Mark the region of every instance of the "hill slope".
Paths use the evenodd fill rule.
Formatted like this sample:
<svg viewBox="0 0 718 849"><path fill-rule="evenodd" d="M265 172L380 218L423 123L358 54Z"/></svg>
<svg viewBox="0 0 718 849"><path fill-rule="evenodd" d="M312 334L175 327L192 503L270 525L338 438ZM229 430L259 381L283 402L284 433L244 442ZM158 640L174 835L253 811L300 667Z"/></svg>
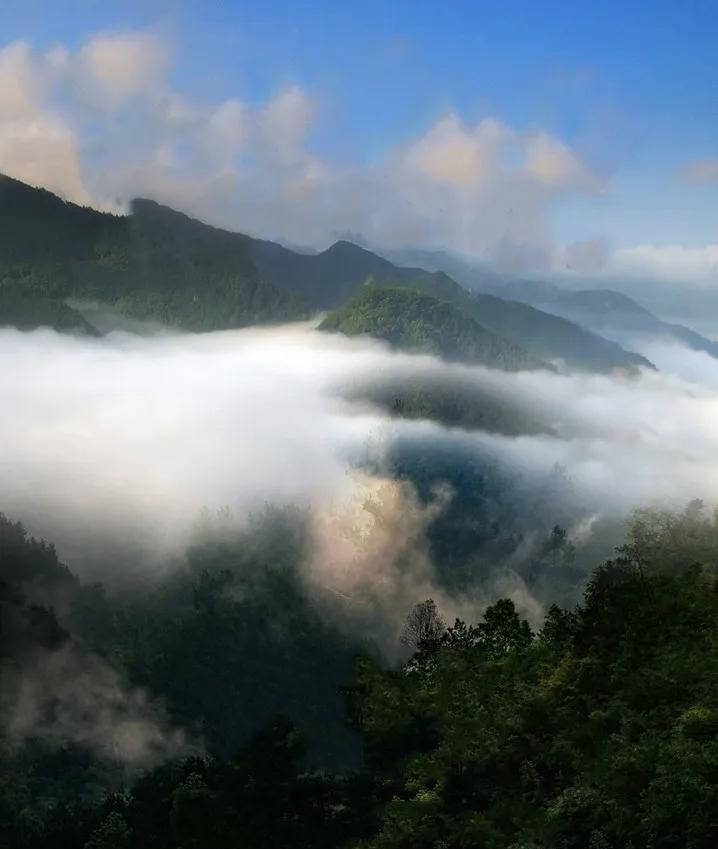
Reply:
<svg viewBox="0 0 718 849"><path fill-rule="evenodd" d="M340 241L322 253L313 255L297 254L272 243L255 242L251 250L263 277L275 285L289 287L316 308L334 308L368 280L385 287L409 287L450 303L491 332L526 350L536 359L560 361L570 368L607 372L617 368L632 370L638 367L651 367L650 362L641 356L624 350L616 343L603 338L566 319L525 304L485 294L469 292L445 273L428 271L420 268L399 267L367 250L345 241Z"/></svg>
<svg viewBox="0 0 718 849"><path fill-rule="evenodd" d="M619 345L585 329L566 319L525 304L486 294L469 292L443 272L426 271L420 268L399 267L369 251L345 241L340 241L324 252L314 255L299 255L271 243L255 243L252 253L264 278L278 285L292 287L311 304L319 308L333 308L368 280L386 287L409 287L450 303L489 331L526 350L536 359L562 361L567 367L587 370L610 371L616 368L632 369L652 366L644 357L622 349Z"/></svg>
<svg viewBox="0 0 718 849"><path fill-rule="evenodd" d="M249 238L210 227L151 201L133 201L131 216L115 216L67 203L48 192L32 188L6 177L0 177L0 288L19 286L27 297L58 300L69 297L107 302L126 314L195 330L207 330L306 317L307 311L299 298L262 280L249 254Z"/></svg>
<svg viewBox="0 0 718 849"><path fill-rule="evenodd" d="M510 369L530 368L541 365L520 348L491 333L450 304L425 294L407 289L385 288L366 284L345 304L328 315L320 325L320 329L338 331L350 336L364 334L385 340L395 347L407 351L434 354L450 361L485 364L489 366Z"/></svg>
<svg viewBox="0 0 718 849"><path fill-rule="evenodd" d="M621 343L644 336L657 337L718 357L718 343L683 325L664 321L632 298L620 292L607 288L578 290L568 290L543 281L517 280L489 286L494 294L504 297L511 297L565 318L593 331Z"/></svg>
<svg viewBox="0 0 718 849"><path fill-rule="evenodd" d="M718 357L718 343L683 325L663 321L635 300L621 292L605 288L569 290L546 281L529 279L509 279L479 265L475 265L451 254L441 251L424 251L417 250L392 253L392 258L411 260L429 271L442 271L450 275L471 291L525 303L539 310L565 319L621 345L629 344L642 335L660 337Z"/></svg>
<svg viewBox="0 0 718 849"><path fill-rule="evenodd" d="M97 329L85 319L81 313L59 300L48 298L28 296L16 286L0 286L0 327L11 326L26 331L41 327L49 327L59 332L67 332L83 335L95 336L100 335Z"/></svg>
<svg viewBox="0 0 718 849"><path fill-rule="evenodd" d="M401 267L344 240L317 254L301 254L276 244L212 227L148 200L135 200L130 216L116 216L66 203L49 192L0 176L0 287L17 284L29 298L93 300L108 303L129 316L154 320L190 330L210 330L305 318L313 311L336 308L369 279L383 286L412 288L452 304L488 330L529 352L534 358L559 360L571 368L605 371L651 365L647 361L565 319L511 301L470 293L444 273Z"/></svg>
<svg viewBox="0 0 718 849"><path fill-rule="evenodd" d="M549 301L543 300L544 307L597 332L607 334L619 340L632 336L649 335L671 340L696 350L718 357L718 344L687 327L663 321L632 299L621 293L606 289L597 289L572 292L559 290Z"/></svg>

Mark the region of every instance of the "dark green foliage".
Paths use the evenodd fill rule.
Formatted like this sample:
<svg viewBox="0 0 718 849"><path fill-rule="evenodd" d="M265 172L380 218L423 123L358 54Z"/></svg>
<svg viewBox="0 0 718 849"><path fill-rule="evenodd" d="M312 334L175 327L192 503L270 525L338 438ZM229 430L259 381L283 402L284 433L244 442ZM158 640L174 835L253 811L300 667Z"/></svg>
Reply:
<svg viewBox="0 0 718 849"><path fill-rule="evenodd" d="M266 248L267 259L258 263L266 277L277 285L284 285L295 290L291 284L282 284L282 280L296 280L296 286L304 286L304 281L311 280L311 290L299 289L310 303L321 308L334 308L350 297L367 281L386 287L400 287L416 290L452 305L496 336L528 352L535 361L559 361L568 368L592 371L609 372L617 368L635 371L638 366L651 367L650 362L641 356L628 351L564 318L543 311L527 304L487 294L469 292L443 272L431 272L418 268L405 268L394 265L370 252L346 242L339 242L326 252L312 256L300 257L294 262L290 251Z"/></svg>
<svg viewBox="0 0 718 849"><path fill-rule="evenodd" d="M131 216L114 216L64 202L48 192L2 177L0 181L0 212L7 210L0 232L0 295L7 288L24 293L22 327L47 323L48 299L56 303L68 298L105 302L131 317L153 320L190 330L209 330L306 317L306 309L297 297L262 280L251 258L249 238L213 228L147 200L134 201ZM61 323L52 322L59 329L67 329L68 314L63 314Z"/></svg>
<svg viewBox="0 0 718 849"><path fill-rule="evenodd" d="M583 604L573 612L552 608L537 639L517 617L510 601L498 601L475 628L459 622L432 651L420 651L401 673L384 672L368 661L359 665L358 706L374 768L390 795L377 835L363 847L537 847L566 849L644 847L660 849L708 849L718 838L718 588L714 552L718 525L692 507L682 516L654 516L659 534L646 534L648 515L639 516L622 556L599 567L587 587ZM415 729L432 729L418 740ZM694 561L697 549L705 556Z"/></svg>
<svg viewBox="0 0 718 849"><path fill-rule="evenodd" d="M525 583L531 594L544 603L572 604L579 599L590 564L580 568L575 562L575 550L565 538L557 547L551 528L557 520L563 528L570 527L586 515L564 470L556 466L546 477L526 479L497 461L489 451L478 451L473 443L463 447L459 441L445 443L406 439L394 442L386 458L393 476L411 483L422 501L429 502L435 497L437 488L448 487L451 496L444 508L429 526L427 534L433 561L442 586L457 594L470 593L477 588L501 587L507 577L513 583ZM610 544L603 552L610 553Z"/></svg>
<svg viewBox="0 0 718 849"><path fill-rule="evenodd" d="M60 300L49 298L28 296L19 285L0 285L0 326L11 326L24 331L32 330L38 327L49 327L59 332L68 332L88 336L99 336L98 331L77 311Z"/></svg>
<svg viewBox="0 0 718 849"><path fill-rule="evenodd" d="M333 849L369 835L375 823L376 797L373 782L368 776L337 776L302 771L302 738L295 728L283 718L270 719L251 741L228 760L194 756L181 762L165 764L143 775L128 792L112 794L97 804L78 803L58 807L42 828L33 833L19 834L14 847L94 849L205 849L222 846L252 849Z"/></svg>
<svg viewBox="0 0 718 849"><path fill-rule="evenodd" d="M20 523L12 523L0 513L0 847L43 845L35 842L56 814L56 805L88 794L103 795L117 777L82 746L53 747L38 736L27 738L21 746L8 730L17 706L12 697L25 672L32 668L37 658L59 651L69 644L70 634L58 619L52 601L63 603L77 588L77 582L59 561L53 547L30 537ZM30 703L19 702L20 709L31 710ZM36 716L38 726L49 717Z"/></svg>
<svg viewBox="0 0 718 849"><path fill-rule="evenodd" d="M448 374L435 375L428 371L415 374L374 374L369 377L342 381L334 390L343 398L354 401L367 401L381 408L393 417L412 419L428 419L450 427L501 433L513 436L543 433L554 434L552 423L536 409L529 409L504 385L483 385L477 382L474 375Z"/></svg>
<svg viewBox="0 0 718 849"><path fill-rule="evenodd" d="M348 720L365 738L365 770L337 776L306 770L305 738L291 721L266 714L259 730L230 753L187 758L150 769L123 792L87 793L92 770L101 787L110 778L87 751L51 751L33 744L3 761L0 771L0 844L15 849L123 849L202 849L219 846L380 849L466 849L485 846L500 849L710 849L718 836L718 523L696 501L682 514L639 512L619 556L597 568L575 610L550 607L542 630L536 636L508 598L489 606L475 626L459 620L447 630L433 600L418 605L409 618L416 652L400 667L388 669L368 656L356 660L354 684L343 688ZM244 600L257 592L266 615L301 644L307 620L289 577L246 568L268 557L279 564L302 545L301 525L275 512L262 519L275 531L268 536L244 535L244 545L209 534L192 555L192 593L174 613L206 622L192 625L192 640L181 644L181 653L197 651L206 665L215 663L203 627L221 644L221 632L242 637L231 606L238 603L257 637L253 644L267 660L265 639ZM23 558L34 580L68 580L50 548L29 539L20 526L0 521L7 575L16 575ZM119 654L132 665L127 646L144 644L142 655L158 654L153 676L169 663L200 687L217 688L191 660L162 648L161 629L173 629L169 618L155 628L146 620L162 612L155 599L141 614L143 637L136 631ZM566 533L557 525L545 539L545 557L566 557ZM183 598L185 579L163 593ZM127 611L107 633L128 629ZM242 693L230 696L245 711ZM336 642L340 637L325 630L323 638ZM260 589L266 580L273 589L267 596ZM305 643L302 653L318 650Z"/></svg>
<svg viewBox="0 0 718 849"><path fill-rule="evenodd" d="M128 590L118 598L99 596L94 588L86 588L75 598L73 620L79 634L104 656L119 659L131 682L162 696L177 725L196 730L209 752L225 757L234 752L269 715L288 714L306 735L308 764L329 766L356 762L358 743L343 725L339 687L352 679L352 660L361 643L328 624L321 608L309 599L300 574L307 552L305 517L300 511L267 509L243 531L232 531L231 520L221 519L206 529L187 553L187 568L150 589Z"/></svg>
<svg viewBox="0 0 718 849"><path fill-rule="evenodd" d="M524 345L528 351L537 357L562 362L566 367L589 371L611 372L617 369L635 372L638 367L653 368L652 364L642 356L625 350L618 345L584 329L578 325L560 317L551 315L526 304L508 300L491 295L478 293L466 296L464 310L490 330L515 343Z"/></svg>
<svg viewBox="0 0 718 849"><path fill-rule="evenodd" d="M433 354L447 360L479 364L511 370L542 367L524 351L490 332L449 304L430 296L408 289L387 289L372 285L366 285L342 307L329 314L320 325L320 330L337 331L350 336L365 334L387 341L394 347L411 352Z"/></svg>
<svg viewBox="0 0 718 849"><path fill-rule="evenodd" d="M63 647L72 636L73 644L100 656L120 671L130 685L141 686L165 704L175 725L200 738L205 749L224 761L247 743L253 732L275 714L290 715L305 742L292 754L292 764L348 767L358 761L358 739L344 722L340 686L352 679L352 661L360 644L327 623L322 611L308 598L298 572L306 551L305 515L296 511L269 510L253 519L248 530L237 532L227 517L205 523L187 557L187 568L155 584L108 596L99 585L82 585L59 563L53 548L28 537L23 527L0 517L0 696L23 670L33 668L36 659ZM86 804L118 786L124 775L121 765L105 761L83 746L29 737L20 743L3 738L4 700L0 697L0 847L7 834L21 846L52 828L60 806L81 800ZM92 825L93 840L109 840L122 825L115 819ZM60 598L63 616L59 622L53 610L34 599ZM274 815L259 806L255 816L271 819ZM297 774L300 766L286 766Z"/></svg>
<svg viewBox="0 0 718 849"><path fill-rule="evenodd" d="M74 588L75 582L68 570L58 560L54 548L41 541L30 538L21 523L13 523L0 513L0 682L7 667L13 667L19 657L39 649L55 649L62 645L68 636L57 620L51 602Z"/></svg>
<svg viewBox="0 0 718 849"><path fill-rule="evenodd" d="M0 177L0 288L19 287L26 298L36 301L36 318L26 304L21 317L25 327L47 322L48 299L55 302L71 299L107 303L128 316L157 321L196 332L305 318L313 311L336 308L369 281L384 287L415 290L454 306L464 317L451 319L465 338L468 318L496 337L504 352L528 352L533 362L557 359L570 368L601 371L651 365L644 359L570 322L529 306L488 295L471 294L444 273L397 266L344 240L317 254L299 254L277 244L214 228L148 200L135 200L130 216L114 216L64 202L45 190L34 189L8 177ZM460 358L473 355L465 340L457 348ZM58 319L58 329L67 329L67 315ZM426 333L421 331L419 341L426 344Z"/></svg>

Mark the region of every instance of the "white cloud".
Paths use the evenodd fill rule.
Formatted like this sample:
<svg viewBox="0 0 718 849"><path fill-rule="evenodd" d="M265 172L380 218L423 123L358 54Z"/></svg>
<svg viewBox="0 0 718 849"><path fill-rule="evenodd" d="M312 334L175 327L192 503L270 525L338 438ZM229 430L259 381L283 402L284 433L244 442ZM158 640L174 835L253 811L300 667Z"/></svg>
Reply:
<svg viewBox="0 0 718 849"><path fill-rule="evenodd" d="M296 84L281 91L270 100L262 111L259 121L264 141L276 150L285 160L294 157L308 129L315 108L307 93Z"/></svg>
<svg viewBox="0 0 718 849"><path fill-rule="evenodd" d="M309 93L295 83L279 91L266 102L253 107L232 96L217 103L194 101L169 85L171 49L153 32L94 35L74 53L59 44L43 56L24 44L10 45L0 56L0 167L12 176L45 186L68 198L116 210L138 195L151 197L222 226L300 244L327 245L336 232L357 232L379 248L415 245L452 248L511 269L547 267L554 252L546 218L550 204L564 192L594 192L600 183L567 145L543 132L528 136L491 117L469 124L450 111L414 140L395 147L378 163L349 167L317 157L306 143L317 106Z"/></svg>
<svg viewBox="0 0 718 849"><path fill-rule="evenodd" d="M459 189L468 189L481 181L496 177L501 164L502 149L505 141L514 135L510 128L493 119L485 119L472 129L464 127L456 113L451 113L435 123L420 139L409 146L402 161L407 173L426 178L436 183L449 185Z"/></svg>
<svg viewBox="0 0 718 849"><path fill-rule="evenodd" d="M35 56L28 45L21 41L0 50L0 171L32 184L45 187L79 203L90 203L90 198L83 184L77 139L70 124L50 108L47 102L48 92L62 61L56 48L45 56Z"/></svg>
<svg viewBox="0 0 718 849"><path fill-rule="evenodd" d="M230 99L223 102L211 116L208 122L208 129L211 143L218 145L229 155L236 155L246 143L249 131L249 119L246 108L238 99Z"/></svg>
<svg viewBox="0 0 718 849"><path fill-rule="evenodd" d="M169 51L165 42L153 34L144 32L133 32L120 34L98 35L90 39L80 50L77 58L78 70L89 93L95 100L96 104L105 108L119 107L130 99L145 92L161 80L169 62Z"/></svg>
<svg viewBox="0 0 718 849"><path fill-rule="evenodd" d="M422 554L422 531L430 517L401 485L347 473L350 457L380 457L396 439L464 447L478 458L490 451L520 473L525 485L543 487L556 462L565 468L573 483L576 501L590 513L617 513L658 498L677 506L696 496L718 504L717 361L667 347L660 362L673 363L692 384L665 373L646 372L634 379L538 372L513 373L444 363L431 357L392 353L378 342L317 333L307 324L288 327L140 338L118 333L98 340L77 339L45 331L0 330L0 359L9 366L0 373L0 390L8 413L0 418L0 500L6 513L26 522L31 531L56 541L59 551L83 576L109 561L116 573L151 568L154 555L183 548L203 505L212 513L226 505L239 517L267 502L309 504L325 551L312 568L318 584L353 596L381 562L384 577L402 588L392 555L413 562L424 583L431 582L431 567ZM375 409L338 400L337 393L378 379L399 384L425 378L448 386L456 379L533 416L551 428L552 434L507 437L478 431L449 431L429 422L393 420ZM362 548L339 534L341 529L360 533ZM383 510L371 509L378 496Z"/></svg>
<svg viewBox="0 0 718 849"><path fill-rule="evenodd" d="M421 244L428 247L448 247L510 269L547 267L553 250L547 223L547 212L552 199L564 192L594 192L600 183L579 158L558 140L544 133L527 136L494 119L485 119L472 126L466 124L454 113L449 113L434 124L417 140L390 157L385 181L389 192L379 200L380 215L372 218L373 230L359 219L346 229L365 233L375 244Z"/></svg>
<svg viewBox="0 0 718 849"><path fill-rule="evenodd" d="M651 278L673 282L695 283L701 285L718 282L718 243L696 248L690 248L679 245L658 245L644 244L633 247L615 250L612 254L606 272L612 275L623 274L634 277Z"/></svg>
<svg viewBox="0 0 718 849"><path fill-rule="evenodd" d="M598 191L601 187L601 181L593 175L577 155L562 142L542 132L529 137L525 146L525 168L528 173L549 187L557 190L568 189L591 191Z"/></svg>
<svg viewBox="0 0 718 849"><path fill-rule="evenodd" d="M42 98L42 77L35 65L29 46L23 42L16 42L4 48L0 53L0 106L4 120L24 118L35 114L37 102Z"/></svg>
<svg viewBox="0 0 718 849"><path fill-rule="evenodd" d="M91 200L83 185L76 141L73 133L60 121L46 115L39 114L24 121L0 121L0 172L9 174L30 184L45 187L81 204L89 204Z"/></svg>
<svg viewBox="0 0 718 849"><path fill-rule="evenodd" d="M416 138L393 148L377 163L349 167L316 157L306 142L318 104L300 85L289 85L255 108L233 96L215 103L190 99L169 85L171 47L153 32L95 35L73 53L60 43L42 54L21 41L0 49L0 171L78 202L118 211L135 195L149 196L227 228L322 248L338 233L355 232L377 247L421 246L452 249L512 271L551 269L708 285L718 280L718 244L701 247L644 244L612 251L600 238L562 246L555 246L548 223L550 205L566 194L602 192L605 183L565 142L542 131L527 134L491 117L469 124L453 111L443 115ZM696 183L718 179L718 160L690 162L682 171L683 180Z"/></svg>

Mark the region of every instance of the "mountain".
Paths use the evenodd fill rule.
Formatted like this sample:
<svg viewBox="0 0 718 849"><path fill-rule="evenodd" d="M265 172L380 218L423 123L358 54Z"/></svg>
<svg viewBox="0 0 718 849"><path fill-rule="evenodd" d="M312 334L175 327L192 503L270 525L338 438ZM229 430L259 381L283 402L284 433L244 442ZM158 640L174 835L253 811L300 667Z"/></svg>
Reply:
<svg viewBox="0 0 718 849"><path fill-rule="evenodd" d="M660 337L718 357L718 343L683 325L664 321L626 294L608 288L567 289L543 280L509 278L478 264L474 264L446 251L406 250L388 254L393 258L409 259L428 271L447 273L472 292L487 294L524 303L542 311L561 317L621 345L629 345L641 336Z"/></svg>
<svg viewBox="0 0 718 849"><path fill-rule="evenodd" d="M654 368L645 357L624 349L618 344L583 328L576 323L520 302L481 293L467 294L460 299L469 314L479 317L484 326L512 341L525 340L527 350L537 357L549 360L557 360L569 368L607 373L617 369L623 369L633 372L639 367Z"/></svg>
<svg viewBox="0 0 718 849"><path fill-rule="evenodd" d="M517 299L577 323L597 333L608 337L619 343L625 344L641 336L658 337L679 343L694 350L703 351L718 358L718 343L683 325L664 321L629 296L615 290L603 288L596 289L570 290L545 281L523 280L509 280L502 283L493 283L488 287L494 294Z"/></svg>
<svg viewBox="0 0 718 849"><path fill-rule="evenodd" d="M481 364L510 370L541 367L541 363L535 360L524 350L491 333L451 304L410 289L387 288L366 284L342 306L330 313L319 326L320 330L340 332L350 336L364 334L387 341L394 347L407 351L433 354L450 361Z"/></svg>
<svg viewBox="0 0 718 849"><path fill-rule="evenodd" d="M396 265L419 267L428 271L441 272L447 274L471 291L488 291L491 287L501 284L505 279L505 275L500 274L487 265L477 261L470 261L448 250L434 249L404 248L396 249L381 250L380 253Z"/></svg>
<svg viewBox="0 0 718 849"><path fill-rule="evenodd" d="M467 291L445 273L400 266L344 240L317 254L298 253L275 243L212 227L150 200L134 200L129 216L117 216L67 203L45 190L33 188L8 177L0 177L0 288L17 285L28 298L45 299L63 303L68 298L106 303L128 317L153 320L195 332L301 319L317 311L338 307L369 279L382 286L411 288L451 304L490 332L527 351L534 359L558 361L569 368L603 371L651 366L648 361L565 319L516 302Z"/></svg>
<svg viewBox="0 0 718 849"><path fill-rule="evenodd" d="M125 315L154 320L192 330L205 330L308 317L306 306L291 292L277 289L261 278L249 253L250 238L214 228L148 200L134 200L130 216L115 216L65 202L45 190L35 189L3 176L0 182L0 287L20 288L28 298L45 299L62 302L67 298L107 302Z"/></svg>
<svg viewBox="0 0 718 849"><path fill-rule="evenodd" d="M557 290L548 299L545 293L534 301L536 305L579 323L595 332L607 335L620 342L643 335L662 338L676 342L697 351L703 351L718 358L718 344L684 325L664 322L636 301L621 293L607 289L578 291Z"/></svg>
<svg viewBox="0 0 718 849"><path fill-rule="evenodd" d="M333 308L342 302L367 280L386 287L408 287L452 304L487 330L522 348L538 360L557 360L569 368L607 372L617 369L633 371L638 367L653 367L648 360L565 319L525 304L486 294L470 292L444 272L412 267L399 267L369 251L347 241L340 241L322 253L314 255L298 255L276 244L264 242L256 243L252 254L264 278L276 286L284 285L301 295L310 304L318 308Z"/></svg>

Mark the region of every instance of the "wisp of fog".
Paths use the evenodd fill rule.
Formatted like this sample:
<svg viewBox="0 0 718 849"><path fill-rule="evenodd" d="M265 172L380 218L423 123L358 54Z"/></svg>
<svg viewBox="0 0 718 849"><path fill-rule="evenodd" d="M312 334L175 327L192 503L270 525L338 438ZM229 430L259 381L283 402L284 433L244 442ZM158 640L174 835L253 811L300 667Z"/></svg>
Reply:
<svg viewBox="0 0 718 849"><path fill-rule="evenodd" d="M487 452L529 477L561 464L591 511L620 513L657 499L678 504L697 496L713 502L718 497L717 362L703 355L693 382L662 372L630 377L533 372L513 373L445 363L429 356L398 353L379 342L320 333L309 322L285 326L190 335L140 336L116 332L100 339L80 339L42 330L25 333L10 329L0 330L0 355L5 366L0 379L4 413L0 421L0 503L7 514L24 521L32 532L56 541L60 553L82 574L106 559L108 550L126 551L130 541L143 564L182 549L201 509L228 507L239 517L267 502L304 504L321 511L335 509L368 483L365 476L350 471L364 456L378 456L393 439L459 443L478 452ZM514 436L444 428L435 422L398 420L367 404L342 399L341 387L370 379L399 381L419 376L448 381L459 378L530 411L546 423L548 433ZM673 348L662 359L677 359ZM124 568L120 557L113 568Z"/></svg>
<svg viewBox="0 0 718 849"><path fill-rule="evenodd" d="M538 491L530 504L551 503L540 491L557 466L567 475L581 511L568 536L573 545L590 547L593 525L600 516L618 519L640 504L679 506L696 497L718 503L718 360L653 340L649 356L667 370L628 377L531 371L515 373L448 363L430 356L399 353L374 340L321 333L309 322L284 326L199 334L136 335L117 331L98 339L70 337L45 329L30 332L1 329L0 510L56 544L60 556L83 578L99 578L108 585L151 578L176 562L198 532L200 516L225 511L238 524L268 502L307 508L313 549L301 568L309 594L345 628L359 633L369 625L374 640L391 656L405 612L422 598L433 597L446 614L472 618L499 596L510 596L535 625L540 624L543 606L514 567L541 543L538 531L529 531L514 552L465 592L453 592L439 579L426 532L455 497L450 486L435 486L428 501L420 499L409 481L394 478L386 459L398 442L428 453L449 448L508 469ZM42 655L6 692L2 708L13 736L42 733L49 742L76 741L133 769L195 746L168 722L164 709L121 681L105 662L73 645L57 655ZM421 383L477 389L479 396L528 416L537 427L520 435L445 427L433 420L398 418L362 399L357 387ZM49 697L60 709L60 719L44 729L36 721ZM550 527L554 516L540 517Z"/></svg>

